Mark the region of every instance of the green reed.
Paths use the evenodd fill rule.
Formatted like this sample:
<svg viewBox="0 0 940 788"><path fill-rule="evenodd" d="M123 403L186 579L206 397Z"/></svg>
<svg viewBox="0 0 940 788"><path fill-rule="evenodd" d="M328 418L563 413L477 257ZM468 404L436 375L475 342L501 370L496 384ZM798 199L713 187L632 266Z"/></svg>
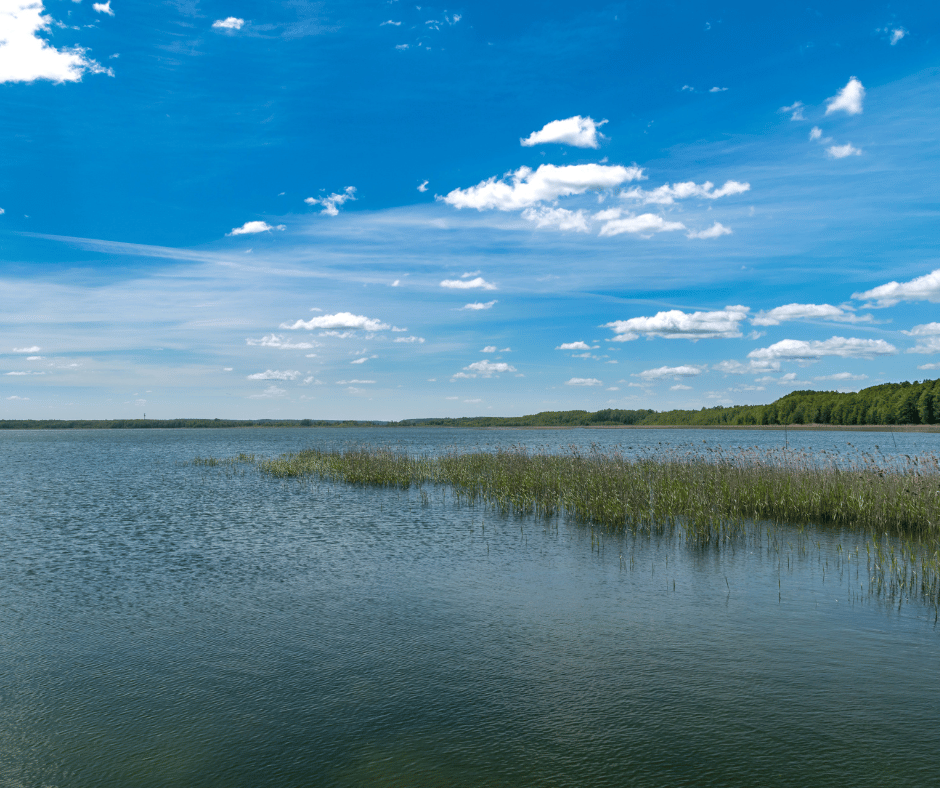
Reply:
<svg viewBox="0 0 940 788"><path fill-rule="evenodd" d="M563 516L607 533L636 532L676 535L691 546L705 547L748 542L783 552L783 536L772 529L782 524L799 526L798 542L804 542L802 526L829 527L867 535L866 573L869 591L890 599L920 597L940 609L940 462L931 455L890 460L861 452L850 460L836 454L754 449L686 451L666 450L631 456L618 451L580 450L574 446L561 455L529 451L523 448L485 452L451 452L438 456L409 454L391 449L365 446L341 451L312 449L265 460L243 455L226 462L253 463L264 473L276 478L316 478L357 485L401 488L446 485L460 502L483 503L504 512L548 518ZM839 561L859 571L859 557L839 556Z"/></svg>

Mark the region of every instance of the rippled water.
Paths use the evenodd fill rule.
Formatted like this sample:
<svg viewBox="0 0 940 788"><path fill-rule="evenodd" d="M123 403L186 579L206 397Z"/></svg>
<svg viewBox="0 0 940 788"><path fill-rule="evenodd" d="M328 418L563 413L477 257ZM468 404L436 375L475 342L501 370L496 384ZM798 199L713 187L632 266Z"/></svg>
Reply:
<svg viewBox="0 0 940 788"><path fill-rule="evenodd" d="M393 443L415 451L521 444L548 449L573 443L651 447L679 444L776 445L781 433L620 431L328 430L5 432L0 439L0 786L706 785L929 785L940 771L940 637L931 608L890 605L857 592L851 564L836 571L837 545L851 550L852 537L828 532L810 535L819 548L788 554L792 566L764 547L701 553L665 541L594 539L589 529L456 506L442 490L421 494L266 480L252 471L196 468L192 458L249 452L271 455L316 444ZM787 440L818 448L892 446L885 433L790 433ZM898 434L898 453L933 450L937 435Z"/></svg>

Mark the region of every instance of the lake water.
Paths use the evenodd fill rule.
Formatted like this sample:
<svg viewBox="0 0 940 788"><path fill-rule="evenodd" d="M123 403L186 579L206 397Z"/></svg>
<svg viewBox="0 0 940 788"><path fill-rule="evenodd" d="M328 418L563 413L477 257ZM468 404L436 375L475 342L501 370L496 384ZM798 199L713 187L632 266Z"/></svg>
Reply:
<svg viewBox="0 0 940 788"><path fill-rule="evenodd" d="M864 567L840 558L854 549L853 537L828 531L810 534L811 550L772 551L759 546L702 553L667 541L602 538L564 520L547 523L454 504L440 489L421 494L265 479L254 471L194 467L192 458L246 452L270 456L310 446L389 443L413 452L523 445L549 451L573 444L655 451L665 446L779 446L782 432L657 431L266 430L7 432L0 441L0 786L655 786L930 785L940 773L940 635L932 608L868 597ZM790 431L790 447L836 451L936 451L940 435Z"/></svg>

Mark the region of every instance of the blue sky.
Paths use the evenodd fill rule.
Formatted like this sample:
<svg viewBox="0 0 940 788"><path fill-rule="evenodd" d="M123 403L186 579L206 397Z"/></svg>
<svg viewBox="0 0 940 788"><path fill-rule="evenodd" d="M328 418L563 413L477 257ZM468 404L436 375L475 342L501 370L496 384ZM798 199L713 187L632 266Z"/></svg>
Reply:
<svg viewBox="0 0 940 788"><path fill-rule="evenodd" d="M529 2L426 6L396 2L173 2L0 0L0 413L6 418L198 417L395 419L424 416L509 415L578 408L687 408L769 402L795 389L854 390L881 382L940 377L940 256L937 252L940 96L940 6L934 3L563 3Z"/></svg>

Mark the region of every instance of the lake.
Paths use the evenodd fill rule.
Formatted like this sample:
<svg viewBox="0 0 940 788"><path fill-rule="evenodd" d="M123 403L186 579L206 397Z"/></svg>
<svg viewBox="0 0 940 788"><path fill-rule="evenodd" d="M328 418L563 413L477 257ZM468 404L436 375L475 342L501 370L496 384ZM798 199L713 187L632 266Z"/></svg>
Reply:
<svg viewBox="0 0 940 788"><path fill-rule="evenodd" d="M304 448L386 444L412 452L519 446L557 452L571 445L642 452L750 447L888 455L937 452L940 434L900 433L638 430L387 430L366 428L4 432L0 443L0 786L581 786L928 785L940 774L940 639L933 608L867 595L864 561L845 560L864 539L830 530L784 533L782 551L760 543L704 552L654 538L610 537L561 519L545 522L458 504L442 489L401 491L266 479L251 468L196 468L193 458L251 453L269 456Z"/></svg>

